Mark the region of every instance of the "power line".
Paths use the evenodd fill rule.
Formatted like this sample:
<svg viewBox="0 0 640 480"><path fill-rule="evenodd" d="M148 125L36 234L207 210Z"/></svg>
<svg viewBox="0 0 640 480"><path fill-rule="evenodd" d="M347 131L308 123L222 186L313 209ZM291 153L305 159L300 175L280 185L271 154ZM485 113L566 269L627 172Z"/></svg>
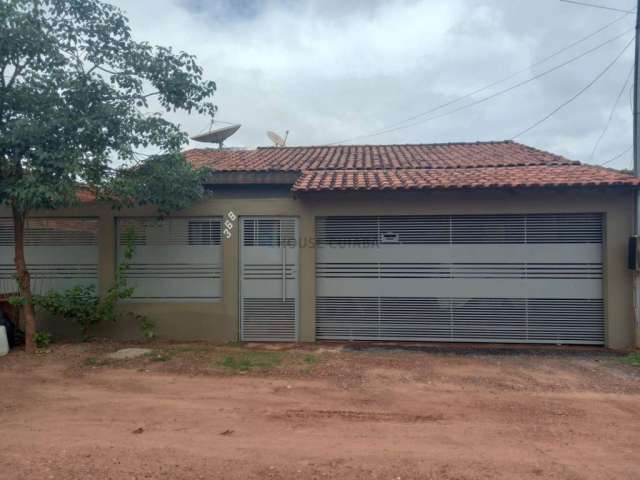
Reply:
<svg viewBox="0 0 640 480"><path fill-rule="evenodd" d="M631 77L634 71L634 64L632 64L628 74L616 98L612 107L607 121L605 126L600 135L595 143L590 156L590 161L592 160L599 145L601 141L605 135L611 123L618 104L625 91Z"/></svg>
<svg viewBox="0 0 640 480"><path fill-rule="evenodd" d="M370 134L366 134L330 143L326 145L335 145L361 139L373 137L418 125L450 115L485 102L504 94L538 79L551 73L588 55L613 42L635 29L631 28L576 56L551 68L513 85L500 91L444 113L432 116L416 122L401 125L394 127L389 127Z"/></svg>
<svg viewBox="0 0 640 480"><path fill-rule="evenodd" d="M454 99L395 123L386 126L384 129L393 128L416 119L457 103L516 77L520 74L528 71L537 66L547 62L575 46L593 37L627 17L627 13L610 22L587 35L559 49L545 58L535 62L528 66L500 79Z"/></svg>
<svg viewBox="0 0 640 480"><path fill-rule="evenodd" d="M572 4L576 5L589 7L601 9L613 11L629 13L636 13L632 10L626 10L613 7L605 6L606 5L595 4L584 2L573 0L559 0L560 2Z"/></svg>
<svg viewBox="0 0 640 480"><path fill-rule="evenodd" d="M556 113L579 97L583 93L592 86L613 67L631 44L632 44L635 39L635 35L625 46L615 58L600 72L588 83L574 95L554 109L548 114L533 124L512 137L511 138L512 140L527 133L546 121Z"/></svg>
<svg viewBox="0 0 640 480"><path fill-rule="evenodd" d="M422 112L398 122L385 126L382 130L368 134L358 136L343 140L330 143L327 145L333 145L386 133L387 129L393 129L408 122L450 106L507 81L533 68L546 62L577 45L591 38L627 17L627 13L610 22L587 35L561 48L550 55L528 66L509 75L466 94Z"/></svg>
<svg viewBox="0 0 640 480"><path fill-rule="evenodd" d="M614 161L620 158L633 149L633 145L629 145L625 150L606 161L600 164L597 165L602 166L603 166L613 162Z"/></svg>

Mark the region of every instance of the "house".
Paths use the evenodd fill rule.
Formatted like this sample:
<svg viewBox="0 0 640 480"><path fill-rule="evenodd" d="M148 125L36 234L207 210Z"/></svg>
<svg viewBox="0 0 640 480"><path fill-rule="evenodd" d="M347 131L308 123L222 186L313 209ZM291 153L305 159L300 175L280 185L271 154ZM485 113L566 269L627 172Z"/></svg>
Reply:
<svg viewBox="0 0 640 480"><path fill-rule="evenodd" d="M34 216L27 231L27 255L36 292L90 282L104 290L109 286L129 228L134 232L135 255L128 277L137 290L125 308L150 316L160 337L177 339L236 340L387 340L585 344L624 348L635 342L632 300L632 272L627 268L628 240L633 233L634 197L639 181L631 175L598 166L586 165L517 143L506 141L472 143L261 148L253 150L190 150L184 153L190 163L213 168L207 184L211 197L159 223L151 207L119 211L99 203ZM0 289L12 289L12 240L10 220L0 219ZM136 323L126 321L102 326L104 333L125 337L140 335ZM44 329L64 333L69 326L41 318Z"/></svg>

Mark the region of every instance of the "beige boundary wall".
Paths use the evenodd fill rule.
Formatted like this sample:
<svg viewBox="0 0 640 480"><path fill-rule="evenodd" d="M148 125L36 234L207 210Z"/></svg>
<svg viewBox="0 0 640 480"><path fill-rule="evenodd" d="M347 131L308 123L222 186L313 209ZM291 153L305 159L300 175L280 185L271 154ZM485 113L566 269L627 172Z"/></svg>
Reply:
<svg viewBox="0 0 640 480"><path fill-rule="evenodd" d="M489 214L512 213L554 213L601 212L605 214L604 270L605 338L607 346L614 348L630 348L635 342L632 308L632 276L627 267L627 241L632 232L633 214L633 194L629 189L557 190L552 189L413 192L341 193L307 195L296 198L285 188L236 188L218 188L212 197L174 216L224 216L231 210L238 216L294 216L298 218L301 242L299 251L300 325L300 341L315 341L315 251L310 241L315 235L315 217L329 215ZM239 339L239 229L236 221L231 238L223 240L223 297L218 301L186 303L173 301L169 302L129 303L124 306L128 311L143 313L155 322L158 337L185 340L235 341ZM146 208L118 211L105 204L96 204L78 208L31 215L35 217L45 216L99 218L100 288L105 290L113 278L116 262L116 217L153 217L154 209ZM135 338L141 335L139 325L131 320L124 320L112 325L102 325L97 333L122 338ZM68 335L76 329L60 322L42 318L41 327L61 336ZM0 208L0 217L10 216L9 210Z"/></svg>

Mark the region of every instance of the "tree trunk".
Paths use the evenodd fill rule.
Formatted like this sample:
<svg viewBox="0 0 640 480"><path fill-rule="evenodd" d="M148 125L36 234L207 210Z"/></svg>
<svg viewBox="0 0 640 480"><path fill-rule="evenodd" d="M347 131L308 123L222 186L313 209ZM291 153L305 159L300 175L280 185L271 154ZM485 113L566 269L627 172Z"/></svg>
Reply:
<svg viewBox="0 0 640 480"><path fill-rule="evenodd" d="M19 292L23 302L22 307L22 315L25 331L25 351L28 353L35 353L36 349L35 340L36 327L30 279L30 275L27 268L24 252L24 237L26 217L26 213L21 211L14 205L12 207L13 215L15 246L15 265L18 281Z"/></svg>

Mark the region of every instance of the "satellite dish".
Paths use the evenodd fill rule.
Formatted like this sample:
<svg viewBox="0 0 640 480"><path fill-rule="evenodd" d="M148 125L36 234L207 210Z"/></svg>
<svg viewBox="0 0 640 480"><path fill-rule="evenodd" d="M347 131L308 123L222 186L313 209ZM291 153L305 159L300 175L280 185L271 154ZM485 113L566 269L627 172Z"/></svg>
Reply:
<svg viewBox="0 0 640 480"><path fill-rule="evenodd" d="M229 126L209 131L209 132L191 137L192 140L200 142L211 143L217 143L220 149L222 149L224 141L235 133L241 126L241 124L234 124Z"/></svg>
<svg viewBox="0 0 640 480"><path fill-rule="evenodd" d="M282 147L286 146L286 142L288 135L289 131L287 130L284 138L272 131L267 131L267 135L272 142L273 142L276 147Z"/></svg>

